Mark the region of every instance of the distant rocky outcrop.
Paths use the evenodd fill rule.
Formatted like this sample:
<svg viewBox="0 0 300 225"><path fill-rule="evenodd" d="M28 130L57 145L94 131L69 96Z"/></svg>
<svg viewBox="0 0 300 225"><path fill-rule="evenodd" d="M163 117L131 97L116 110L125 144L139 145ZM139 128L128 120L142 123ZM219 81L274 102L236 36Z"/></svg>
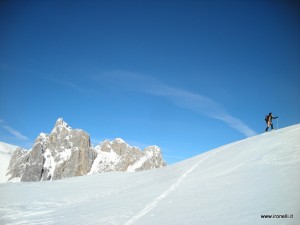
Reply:
<svg viewBox="0 0 300 225"><path fill-rule="evenodd" d="M162 155L160 149L156 146L149 146L143 151L136 147L129 146L124 140L118 138L112 141L106 140L94 148L97 152L97 157L94 162L90 174L94 173L114 171L126 171L133 172L135 171L152 169L161 167L166 165L163 160Z"/></svg>
<svg viewBox="0 0 300 225"><path fill-rule="evenodd" d="M37 138L33 147L29 152L18 148L14 153L10 161L7 175L10 181L40 181L61 179L89 174L113 171L136 171L157 168L165 166L160 149L156 146L151 146L142 151L138 148L129 146L126 142L119 138L112 141L107 140L94 148L91 144L90 137L85 131L78 129L73 129L65 122L59 118L50 134L41 133Z"/></svg>

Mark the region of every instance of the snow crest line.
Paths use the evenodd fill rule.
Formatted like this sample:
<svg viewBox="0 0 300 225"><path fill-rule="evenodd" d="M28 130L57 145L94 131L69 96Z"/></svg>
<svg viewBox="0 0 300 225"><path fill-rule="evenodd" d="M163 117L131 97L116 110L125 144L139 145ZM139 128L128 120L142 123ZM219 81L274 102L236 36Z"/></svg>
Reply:
<svg viewBox="0 0 300 225"><path fill-rule="evenodd" d="M197 167L204 161L206 160L213 155L220 151L219 149L219 151L215 151L215 152L205 157L195 164L188 170L182 175L181 175L175 183L169 188L156 198L150 203L142 210L134 216L128 221L123 225L130 225L134 223L150 211L157 206L158 203L165 198L180 185L183 180Z"/></svg>

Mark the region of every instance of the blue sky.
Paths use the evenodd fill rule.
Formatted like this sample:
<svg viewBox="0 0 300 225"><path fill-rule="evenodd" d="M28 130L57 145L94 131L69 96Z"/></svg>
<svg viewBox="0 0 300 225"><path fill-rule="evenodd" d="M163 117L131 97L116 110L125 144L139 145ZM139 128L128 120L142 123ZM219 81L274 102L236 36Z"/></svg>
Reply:
<svg viewBox="0 0 300 225"><path fill-rule="evenodd" d="M264 116L270 112L279 116L279 126L284 127L300 123L300 7L296 1L5 1L1 1L0 8L0 141L30 148L40 132L49 133L60 116L73 128L81 128L89 133L94 145L106 139L122 138L130 144L143 148L149 145L157 145L162 149L165 160L169 163L174 163L231 142L239 140L264 132Z"/></svg>

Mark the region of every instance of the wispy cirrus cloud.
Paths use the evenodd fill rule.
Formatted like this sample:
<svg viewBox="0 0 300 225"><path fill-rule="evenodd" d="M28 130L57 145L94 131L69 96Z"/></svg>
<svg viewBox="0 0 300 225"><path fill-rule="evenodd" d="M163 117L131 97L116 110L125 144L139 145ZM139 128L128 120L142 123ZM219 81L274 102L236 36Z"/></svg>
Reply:
<svg viewBox="0 0 300 225"><path fill-rule="evenodd" d="M70 78L62 77L43 77L42 79L46 80L55 84L60 86L61 87L65 88L65 90L71 90L81 94L89 94L92 92L90 88L84 87L84 82L79 83L79 81L75 81L76 79L71 80Z"/></svg>
<svg viewBox="0 0 300 225"><path fill-rule="evenodd" d="M173 87L165 84L158 80L154 78L149 76L126 72L120 71L116 71L114 72L106 73L96 77L95 75L94 79L95 79L111 83L111 85L117 86L119 88L127 89L148 94L162 97L172 102L180 107L195 111L213 119L219 120L248 137L256 135L256 132L254 131L239 119L229 114L223 105L206 96L202 95L178 88Z"/></svg>
<svg viewBox="0 0 300 225"><path fill-rule="evenodd" d="M69 81L65 81L61 80L62 81L58 81L59 83L67 87L69 87L76 91L81 92L79 93L83 93L90 92L86 89L85 89L82 87L76 84Z"/></svg>
<svg viewBox="0 0 300 225"><path fill-rule="evenodd" d="M22 133L18 131L9 126L5 125L5 121L1 119L0 120L0 124L1 124L0 126L11 134L16 138L19 140L23 141L27 141L29 140L28 137L24 136L26 135L20 134Z"/></svg>
<svg viewBox="0 0 300 225"><path fill-rule="evenodd" d="M7 130L7 131L13 135L18 139L21 140L25 140L23 141L28 140L30 140L25 136L23 135L18 131L8 126L4 125L2 127Z"/></svg>

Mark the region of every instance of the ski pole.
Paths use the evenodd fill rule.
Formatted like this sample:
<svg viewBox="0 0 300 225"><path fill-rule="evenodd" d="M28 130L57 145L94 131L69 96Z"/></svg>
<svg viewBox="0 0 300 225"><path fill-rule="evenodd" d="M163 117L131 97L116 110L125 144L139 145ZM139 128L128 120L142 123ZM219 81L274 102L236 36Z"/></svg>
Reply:
<svg viewBox="0 0 300 225"><path fill-rule="evenodd" d="M278 116L277 119L277 131L279 129L278 124Z"/></svg>

